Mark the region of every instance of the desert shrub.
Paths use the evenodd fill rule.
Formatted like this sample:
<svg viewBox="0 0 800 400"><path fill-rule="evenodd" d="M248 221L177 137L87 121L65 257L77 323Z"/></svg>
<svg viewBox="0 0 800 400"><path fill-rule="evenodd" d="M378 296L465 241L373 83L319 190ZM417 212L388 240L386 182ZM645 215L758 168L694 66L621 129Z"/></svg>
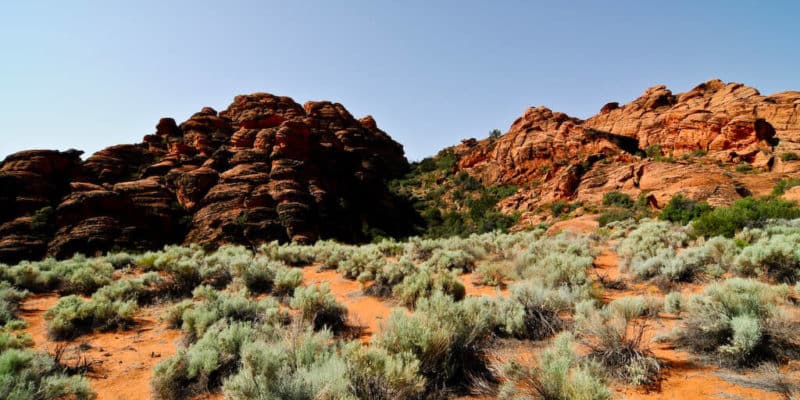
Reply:
<svg viewBox="0 0 800 400"><path fill-rule="evenodd" d="M565 200L558 200L550 204L550 211L552 216L558 218L564 213L568 213L570 208L569 203Z"/></svg>
<svg viewBox="0 0 800 400"><path fill-rule="evenodd" d="M133 301L139 304L151 301L157 296L164 286L164 279L154 272L149 272L132 278L120 279L99 289L93 294L92 299L99 301L101 300L114 301Z"/></svg>
<svg viewBox="0 0 800 400"><path fill-rule="evenodd" d="M376 270L382 267L386 262L383 254L376 246L370 245L366 245L353 248L347 258L338 262L337 271L342 274L345 278L351 279L355 279L361 276L373 277Z"/></svg>
<svg viewBox="0 0 800 400"><path fill-rule="evenodd" d="M663 308L663 302L658 299L653 297L635 296L629 296L616 299L608 304L610 310L628 320L632 320L636 318L645 317L651 318L656 317Z"/></svg>
<svg viewBox="0 0 800 400"><path fill-rule="evenodd" d="M238 373L225 381L223 389L226 398L240 400L257 398L268 399L296 399L300 400L327 399L353 399L346 373L346 365L336 352L336 348L330 344L331 335L324 331L319 333L308 331L276 342L257 341L246 345L242 350L241 360L242 366Z"/></svg>
<svg viewBox="0 0 800 400"><path fill-rule="evenodd" d="M706 237L719 236L733 237L735 233L747 227L754 228L764 227L769 220L784 219L792 219L800 217L800 209L792 202L776 198L758 199L748 197L736 201L732 206L716 208L712 211L702 215L693 222L692 227L697 235Z"/></svg>
<svg viewBox="0 0 800 400"><path fill-rule="evenodd" d="M636 318L653 312L654 307L642 298L612 304L602 309L598 310L586 303L581 304L580 311L576 306L576 321L578 336L582 344L590 350L587 357L603 366L610 375L636 385L649 384L654 383L658 378L660 370L660 363L646 346L644 337L647 327L647 322Z"/></svg>
<svg viewBox="0 0 800 400"><path fill-rule="evenodd" d="M319 286L315 285L296 288L290 306L294 309L300 310L302 314L302 318L313 326L316 331L325 327L334 331L341 331L345 326L347 318L347 308L338 302L333 296L326 282Z"/></svg>
<svg viewBox="0 0 800 400"><path fill-rule="evenodd" d="M47 322L48 334L53 338L59 340L72 338L93 330L106 330L133 325L134 317L138 309L135 301L110 300L104 297L94 298L86 301L76 295L70 295L60 299L57 304L46 312L44 317Z"/></svg>
<svg viewBox="0 0 800 400"><path fill-rule="evenodd" d="M611 206L623 208L629 208L633 207L634 203L633 199L629 195L616 191L612 191L610 192L606 192L603 197L602 202L603 206Z"/></svg>
<svg viewBox="0 0 800 400"><path fill-rule="evenodd" d="M490 286L503 286L505 281L507 278L506 274L502 266L493 262L479 264L476 270L479 284Z"/></svg>
<svg viewBox="0 0 800 400"><path fill-rule="evenodd" d="M210 327L219 321L224 321L229 323L245 321L256 321L268 325L281 325L289 321L286 312L281 310L279 304L273 298L265 298L256 301L246 297L244 293L229 293L217 291L209 286L200 286L193 291L194 302L190 306L186 303L180 303L177 307L181 310L180 317L174 316L173 320L181 322L181 329L188 334L188 338L190 342L197 338L201 338ZM177 316L177 309L172 313Z"/></svg>
<svg viewBox="0 0 800 400"><path fill-rule="evenodd" d="M7 399L55 400L62 399L88 400L96 397L87 380L79 376L71 376L63 373L52 357L26 349L19 349L11 348L0 352L0 398Z"/></svg>
<svg viewBox="0 0 800 400"><path fill-rule="evenodd" d="M169 307L161 317L167 323L170 328L180 328L183 324L183 316L186 311L194 307L194 301L190 299L185 299Z"/></svg>
<svg viewBox="0 0 800 400"><path fill-rule="evenodd" d="M589 291L590 282L586 273L593 263L594 253L590 245L588 238L567 233L562 233L555 237L544 237L530 243L527 249L520 254L516 261L516 274L518 278L539 280L549 287L557 287L563 285L567 285L574 288L582 287Z"/></svg>
<svg viewBox="0 0 800 400"><path fill-rule="evenodd" d="M275 296L283 297L292 294L296 288L300 286L303 280L301 271L297 268L281 267L276 267L275 274L274 284L272 292Z"/></svg>
<svg viewBox="0 0 800 400"><path fill-rule="evenodd" d="M738 163L735 167L735 170L740 173L750 173L754 170L753 166L744 162L740 162L742 163Z"/></svg>
<svg viewBox="0 0 800 400"><path fill-rule="evenodd" d="M788 179L781 179L777 181L770 195L775 197L784 195L787 190L796 186L800 186L800 179L796 178L792 178Z"/></svg>
<svg viewBox="0 0 800 400"><path fill-rule="evenodd" d="M350 257L354 248L353 246L344 245L333 241L318 241L314 246L314 256L316 261L319 262L318 269L322 270L333 269L338 269L339 264Z"/></svg>
<svg viewBox="0 0 800 400"><path fill-rule="evenodd" d="M124 328L132 325L140 301L149 300L155 297L163 285L163 280L157 273L147 273L138 277L118 280L97 290L87 302L77 296L72 295L61 298L57 304L46 312L44 316L47 321L48 334L55 339L68 339L95 330L108 330L120 327Z"/></svg>
<svg viewBox="0 0 800 400"><path fill-rule="evenodd" d="M544 350L539 358L538 365L532 368L527 368L514 362L507 363L503 369L503 380L498 397L502 400L531 399L547 399L560 400L565 399L588 400L606 400L612 398L611 392L605 383L601 372L596 364L590 361L582 361L576 352L574 339L571 334L565 333L558 336L553 344Z"/></svg>
<svg viewBox="0 0 800 400"><path fill-rule="evenodd" d="M443 271L436 274L428 268L421 267L413 273L404 277L402 282L396 285L393 290L393 296L409 307L414 307L418 300L429 296L436 291L446 294L457 300L464 298L466 291L458 276L459 271Z"/></svg>
<svg viewBox="0 0 800 400"><path fill-rule="evenodd" d="M359 279L363 286L365 293L378 296L385 297L391 296L394 287L399 284L408 276L414 274L417 269L413 262L404 256L397 261L389 261L380 269L376 271L372 283L368 285L369 280L362 276Z"/></svg>
<svg viewBox="0 0 800 400"><path fill-rule="evenodd" d="M485 356L494 326L494 319L479 306L483 300L479 298L470 298L457 302L450 297L436 291L431 297L419 299L415 313L408 315L402 310L393 311L384 328L373 341L374 346L385 349L389 354L413 354L419 362L419 371L425 377L429 393L464 386L474 378L488 375Z"/></svg>
<svg viewBox="0 0 800 400"><path fill-rule="evenodd" d="M398 242L393 239L383 239L378 242L374 244L375 248L379 250L384 256L391 257L398 257L402 255L405 249L405 243L401 242Z"/></svg>
<svg viewBox="0 0 800 400"><path fill-rule="evenodd" d="M619 257L619 264L620 270L626 272L630 270L632 266L656 256L665 249L672 249L683 246L688 239L686 233L679 227L673 226L670 222L649 220L647 221L642 221L637 228L633 229L625 238L618 243L616 250Z"/></svg>
<svg viewBox="0 0 800 400"><path fill-rule="evenodd" d="M253 253L243 246L235 245L223 245L213 252L205 256L199 268L200 279L205 283L218 288L223 287L228 284L236 273L248 269L253 270L251 266L254 262Z"/></svg>
<svg viewBox="0 0 800 400"><path fill-rule="evenodd" d="M679 223L685 225L704 214L711 211L711 207L705 202L696 201L679 194L675 194L670 200L666 206L662 210L658 217L662 220L666 220Z"/></svg>
<svg viewBox="0 0 800 400"><path fill-rule="evenodd" d="M0 272L0 277L18 287L35 292L57 290L66 294L74 293L89 294L98 288L111 282L114 266L103 258L87 258L79 254L70 259L61 261L50 259L34 262L23 262L17 265L6 268Z"/></svg>
<svg viewBox="0 0 800 400"><path fill-rule="evenodd" d="M794 152L783 152L780 157L782 161L786 162L791 161L795 161L800 160L800 156L798 156L798 154Z"/></svg>
<svg viewBox="0 0 800 400"><path fill-rule="evenodd" d="M753 244L744 248L736 258L734 264L735 272L745 276L763 276L781 283L796 283L800 277L800 234L785 235L778 234L762 238Z"/></svg>
<svg viewBox="0 0 800 400"><path fill-rule="evenodd" d="M780 303L785 301L788 291L787 286L773 286L753 280L738 278L734 278L707 286L702 293L690 297L685 307L687 314L683 327L677 338L678 343L698 353L709 355L722 363L742 366L753 365L765 361L780 361L800 355L800 344L795 333L799 325L786 318L779 307Z"/></svg>
<svg viewBox="0 0 800 400"><path fill-rule="evenodd" d="M19 303L21 301L28 296L28 292L24 290L20 290L15 288L6 282L0 281L0 329L7 324L13 321L17 320L17 315Z"/></svg>
<svg viewBox="0 0 800 400"><path fill-rule="evenodd" d="M104 258L107 262L111 263L114 269L120 269L132 265L134 262L134 258L128 253L124 252L108 253Z"/></svg>
<svg viewBox="0 0 800 400"><path fill-rule="evenodd" d="M664 303L664 311L671 314L680 315L683 310L684 306L684 299L680 292L670 292L665 296Z"/></svg>
<svg viewBox="0 0 800 400"><path fill-rule="evenodd" d="M499 319L500 331L515 337L534 339L541 339L555 334L566 326L566 322L562 319L561 314L572 309L576 303L587 298L587 294L581 290L573 291L567 286L561 286L556 289L545 286L542 282L531 280L527 280L517 283L511 287L511 295L508 301L498 300L500 308L492 313Z"/></svg>
<svg viewBox="0 0 800 400"><path fill-rule="evenodd" d="M275 260L271 260L262 256L258 256L244 263L238 263L231 265L230 272L234 282L237 282L246 287L250 291L254 293L267 293L272 290L273 284L275 279L276 269L286 266L282 262Z"/></svg>
<svg viewBox="0 0 800 400"><path fill-rule="evenodd" d="M145 270L163 272L168 278L171 292L181 295L189 293L204 280L201 274L201 268L205 262L205 252L197 244L193 244L187 247L172 245L165 246L162 251L154 252L147 252L135 257L134 263ZM213 269L209 269L204 272L209 276L211 276Z"/></svg>
<svg viewBox="0 0 800 400"><path fill-rule="evenodd" d="M472 271L475 265L475 256L463 250L454 250L440 249L433 252L431 256L423 265L434 271L460 270L465 272Z"/></svg>
<svg viewBox="0 0 800 400"><path fill-rule="evenodd" d="M628 209L612 209L603 212L598 218L598 222L599 226L604 227L614 222L630 220L635 218L635 214L632 210Z"/></svg>
<svg viewBox="0 0 800 400"><path fill-rule="evenodd" d="M164 400L177 400L201 393L220 386L224 378L235 372L239 361L242 347L253 341L257 333L250 322L236 322L220 321L215 323L206 330L201 338L189 347L180 349L174 356L158 363L154 368L151 383L154 398Z"/></svg>
<svg viewBox="0 0 800 400"><path fill-rule="evenodd" d="M652 279L663 288L682 282L692 282L703 276L719 276L729 269L738 251L737 247L732 240L721 237L715 237L698 245L684 249L679 254L671 247L658 249L655 255L647 259L636 257L631 261L630 272L639 279Z"/></svg>
<svg viewBox="0 0 800 400"><path fill-rule="evenodd" d="M241 351L241 370L224 381L223 391L227 399L251 399L255 398L278 399L390 399L402 398L409 399L422 398L425 380L418 373L419 362L409 353L393 355L382 349L364 347L358 343L338 344L332 341L332 336L327 330L317 331L292 329L272 338L260 339L245 345Z"/></svg>
<svg viewBox="0 0 800 400"><path fill-rule="evenodd" d="M258 249L258 253L263 255L270 259L281 261L292 266L302 266L309 265L316 261L316 246L299 245L294 243L281 245L278 241L271 242L262 244Z"/></svg>
<svg viewBox="0 0 800 400"><path fill-rule="evenodd" d="M410 353L391 354L383 348L371 347L365 347L357 343L352 343L344 348L343 354L346 364L346 375L349 379L354 396L360 399L390 400L399 399L419 399L424 397L426 380L419 373L420 362Z"/></svg>

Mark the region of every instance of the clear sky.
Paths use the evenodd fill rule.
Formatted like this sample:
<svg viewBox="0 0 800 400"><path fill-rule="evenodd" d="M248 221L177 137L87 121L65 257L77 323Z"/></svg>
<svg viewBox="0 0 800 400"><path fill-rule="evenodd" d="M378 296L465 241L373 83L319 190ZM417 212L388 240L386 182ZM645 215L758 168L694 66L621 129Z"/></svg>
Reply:
<svg viewBox="0 0 800 400"><path fill-rule="evenodd" d="M609 101L629 102L654 84L665 84L678 93L714 77L756 86L764 94L800 88L800 1L392 1L75 1L7 1L0 6L0 157L27 148L83 149L87 154L113 144L139 142L163 115L182 121L206 105L223 110L237 94L264 91L293 97L298 103L323 99L342 102L357 118L372 113L380 127L404 145L409 159L419 159L466 137L485 137L493 127L504 131L529 106L543 105L585 119Z"/></svg>

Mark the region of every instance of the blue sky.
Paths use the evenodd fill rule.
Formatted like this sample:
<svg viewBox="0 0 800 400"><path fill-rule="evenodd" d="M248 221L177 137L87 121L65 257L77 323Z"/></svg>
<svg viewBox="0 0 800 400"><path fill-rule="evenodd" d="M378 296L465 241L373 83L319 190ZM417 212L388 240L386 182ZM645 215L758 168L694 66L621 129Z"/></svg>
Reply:
<svg viewBox="0 0 800 400"><path fill-rule="evenodd" d="M298 103L326 99L343 103L356 117L372 113L380 127L404 145L409 158L418 159L467 137L484 137L493 128L505 129L529 106L543 105L585 119L609 101L629 102L654 84L665 84L678 93L714 77L755 86L763 93L800 89L800 1L681 1L659 2L627 1L501 1L306 1L274 1L53 1L5 2L0 9L0 157L27 148L83 149L87 154L113 144L137 142L153 130L159 117L170 116L181 122L207 104L219 110L226 108L236 94L264 91L293 97Z"/></svg>

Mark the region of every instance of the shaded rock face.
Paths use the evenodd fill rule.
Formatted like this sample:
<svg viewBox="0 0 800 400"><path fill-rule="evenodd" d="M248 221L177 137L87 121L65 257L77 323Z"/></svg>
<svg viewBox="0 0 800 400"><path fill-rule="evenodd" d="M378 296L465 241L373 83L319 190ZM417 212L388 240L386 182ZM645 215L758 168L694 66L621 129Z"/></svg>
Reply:
<svg viewBox="0 0 800 400"><path fill-rule="evenodd" d="M520 192L500 204L505 211L532 215L543 205L562 199L592 203L598 202L606 191L619 190L635 196L644 193L654 193L650 203L660 207L673 195L679 193L716 204L727 204L744 195L762 193L777 180L796 170L795 166L780 162L779 154L800 149L800 92L784 92L764 97L756 89L740 84L711 80L685 93L674 94L664 86L651 87L640 97L628 104L608 103L597 114L584 121L541 107L529 108L499 139L469 140L453 148L460 168L489 185L521 185ZM763 183L758 183L749 175L737 174L733 166L745 162L756 170ZM672 162L663 163L658 156Z"/></svg>
<svg viewBox="0 0 800 400"><path fill-rule="evenodd" d="M368 240L367 232L394 235L405 235L411 224L403 217L404 203L390 194L385 182L404 173L409 168L401 146L378 128L372 116L356 120L340 103L309 102L302 106L287 97L259 93L237 97L222 113L206 107L179 125L171 118L160 119L153 134L146 135L141 143L108 147L81 161L79 152L31 151L10 155L0 166L0 182L5 187L0 197L0 261L8 262L52 256L67 257L75 253L93 254L114 249L151 249L170 243L198 243L211 246L227 243L253 244L273 240L307 242L326 237L351 242Z"/></svg>

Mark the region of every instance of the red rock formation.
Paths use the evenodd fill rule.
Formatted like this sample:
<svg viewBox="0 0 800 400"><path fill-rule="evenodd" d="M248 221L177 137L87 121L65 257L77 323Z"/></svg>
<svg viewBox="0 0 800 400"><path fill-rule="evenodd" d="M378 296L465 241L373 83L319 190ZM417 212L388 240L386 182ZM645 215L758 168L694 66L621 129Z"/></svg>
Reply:
<svg viewBox="0 0 800 400"><path fill-rule="evenodd" d="M764 189L796 168L784 166L776 155L800 149L800 92L784 92L762 97L756 89L739 84L713 80L700 85L688 92L675 95L664 86L651 87L640 97L628 104L608 103L597 114L584 121L541 107L529 108L500 139L464 142L453 148L460 168L486 183L523 186L523 190L500 204L504 210L533 214L543 205L562 199L592 203L599 202L606 191L621 190L634 196L649 192L655 205L663 205L673 194L680 193L718 205L727 204L739 197L751 193L764 193ZM762 183L736 171L733 167L739 163L749 163L759 171ZM644 150L657 151L670 163L645 159Z"/></svg>
<svg viewBox="0 0 800 400"><path fill-rule="evenodd" d="M357 121L340 103L308 102L304 108L290 98L260 93L237 96L227 109L219 113L208 106L179 125L171 118L160 119L153 134L146 135L141 144L121 145L105 148L81 162L77 152L31 151L10 155L0 166L0 181L5 189L0 196L0 261L13 262L46 254L64 258L77 252L92 254L116 248L149 249L168 243L194 242L214 246L229 242L249 244L274 240L309 242L321 237L351 241L366 240L364 226L392 233L401 229L385 182L408 169L402 147L381 130L370 116ZM45 221L33 214L46 206L52 207Z"/></svg>

